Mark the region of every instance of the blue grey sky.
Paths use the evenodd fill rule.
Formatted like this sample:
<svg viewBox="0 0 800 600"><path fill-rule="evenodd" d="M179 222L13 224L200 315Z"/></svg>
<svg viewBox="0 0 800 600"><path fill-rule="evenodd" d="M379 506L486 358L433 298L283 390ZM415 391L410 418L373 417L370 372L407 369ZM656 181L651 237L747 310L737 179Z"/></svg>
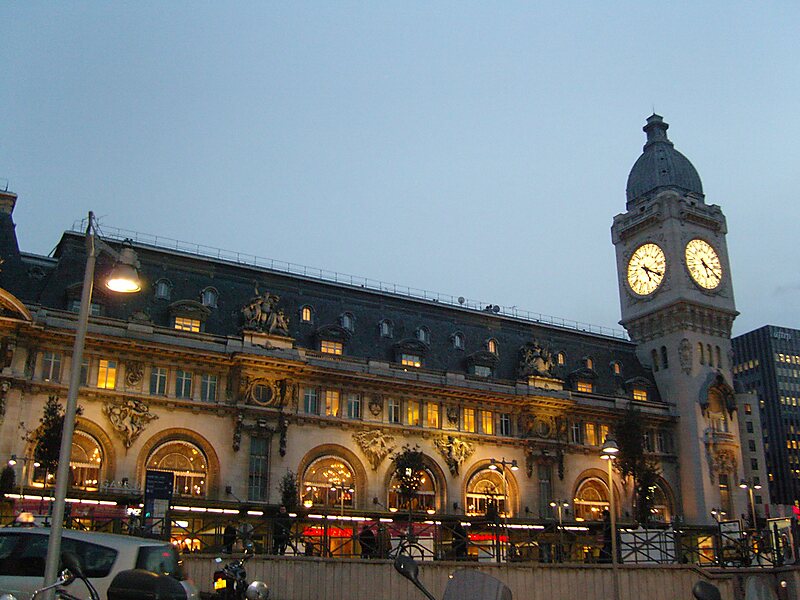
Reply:
<svg viewBox="0 0 800 600"><path fill-rule="evenodd" d="M3 33L0 45L0 175L19 196L15 216L20 244L26 251L49 253L64 230L93 209L104 224L348 273L615 328L619 309L614 251L610 237L611 218L625 209L625 180L645 141L642 125L653 110L665 117L673 143L697 166L709 204L720 204L729 222L728 240L738 311L735 334L769 323L800 328L800 271L797 251L800 75L798 71L800 6L797 2L210 2L19 2L0 3Z"/></svg>

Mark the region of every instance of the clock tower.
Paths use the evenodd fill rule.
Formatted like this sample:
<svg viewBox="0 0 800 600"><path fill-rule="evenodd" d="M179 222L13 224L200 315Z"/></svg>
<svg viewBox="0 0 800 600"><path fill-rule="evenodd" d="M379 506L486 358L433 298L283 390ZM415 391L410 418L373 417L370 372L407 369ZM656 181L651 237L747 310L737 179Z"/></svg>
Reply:
<svg viewBox="0 0 800 600"><path fill-rule="evenodd" d="M675 149L667 134L668 124L658 115L652 114L644 127L647 137L643 151L628 176L626 212L613 218L612 239L615 244L622 323L637 346L638 359L651 368L662 400L673 406L679 420L676 430L680 490L674 490L682 505L676 508L687 523L702 524L713 523L712 508L721 508L730 519L747 510L737 485L743 473L731 365L731 326L737 314L725 237L727 231L725 218L719 206L706 204L700 177L691 162Z"/></svg>

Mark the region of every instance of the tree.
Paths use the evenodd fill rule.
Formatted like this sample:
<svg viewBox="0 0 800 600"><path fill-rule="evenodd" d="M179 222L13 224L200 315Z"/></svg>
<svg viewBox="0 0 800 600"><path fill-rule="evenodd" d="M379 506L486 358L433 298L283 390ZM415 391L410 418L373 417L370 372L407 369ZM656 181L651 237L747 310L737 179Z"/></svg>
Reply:
<svg viewBox="0 0 800 600"><path fill-rule="evenodd" d="M404 506L408 507L413 499L422 483L425 472L424 461L424 455L417 445L413 448L406 444L401 450L393 456L393 461L395 465L395 475L399 483L399 488L401 500Z"/></svg>
<svg viewBox="0 0 800 600"><path fill-rule="evenodd" d="M15 487L15 474L14 470L10 465L6 465L0 473L0 497L4 494L13 492Z"/></svg>
<svg viewBox="0 0 800 600"><path fill-rule="evenodd" d="M65 416L63 407L58 401L58 396L50 395L45 405L39 427L27 436L27 440L34 445L33 457L35 461L39 462L41 467L45 469L45 473L55 473L58 467L60 448ZM76 415L82 414L82 407L77 407Z"/></svg>
<svg viewBox="0 0 800 600"><path fill-rule="evenodd" d="M648 453L645 442L645 432L641 412L630 403L622 417L615 426L614 430L619 451L615 464L616 470L624 477L632 477L634 484L634 517L641 525L646 526L652 518L652 512L659 473L657 464Z"/></svg>
<svg viewBox="0 0 800 600"><path fill-rule="evenodd" d="M290 470L288 470L281 479L279 485L279 489L281 497L281 502L289 512L297 508L298 500L298 487L296 474Z"/></svg>

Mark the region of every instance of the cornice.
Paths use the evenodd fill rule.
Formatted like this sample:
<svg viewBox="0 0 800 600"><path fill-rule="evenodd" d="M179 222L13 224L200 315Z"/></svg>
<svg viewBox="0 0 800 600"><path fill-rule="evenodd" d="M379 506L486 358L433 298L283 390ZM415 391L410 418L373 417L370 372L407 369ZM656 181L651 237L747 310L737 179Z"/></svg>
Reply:
<svg viewBox="0 0 800 600"><path fill-rule="evenodd" d="M631 339L641 343L673 333L684 331L690 331L718 337L730 338L733 322L738 312L715 307L705 306L684 301L680 301L658 309L643 316L620 322L628 331Z"/></svg>

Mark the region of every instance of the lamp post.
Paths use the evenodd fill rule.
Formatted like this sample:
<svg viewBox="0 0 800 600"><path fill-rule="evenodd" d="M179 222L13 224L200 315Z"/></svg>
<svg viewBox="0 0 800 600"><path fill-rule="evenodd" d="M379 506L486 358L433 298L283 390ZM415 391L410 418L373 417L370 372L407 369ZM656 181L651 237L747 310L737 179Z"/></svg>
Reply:
<svg viewBox="0 0 800 600"><path fill-rule="evenodd" d="M86 234L86 248L87 256L70 371L70 379L65 411L54 494L51 526L47 552L45 571L45 585L52 585L57 579L59 565L65 503L69 477L70 461L80 379L82 360L93 288L96 259L102 252L106 252L117 261L106 282L106 287L113 291L125 293L138 292L141 288L137 272L138 260L133 248L124 247L118 252L102 241L97 234L96 225L93 212L89 212Z"/></svg>
<svg viewBox="0 0 800 600"><path fill-rule="evenodd" d="M740 489L747 489L749 493L749 498L753 523L753 529L756 530L758 529L757 522L757 517L755 505L754 498L753 490L760 490L762 486L760 483L754 483L753 481L749 480L742 479L739 484Z"/></svg>
<svg viewBox="0 0 800 600"><path fill-rule="evenodd" d="M720 508L712 508L711 513L712 515L715 519L718 524L721 520L727 513L723 510Z"/></svg>
<svg viewBox="0 0 800 600"><path fill-rule="evenodd" d="M611 538L611 552L612 572L614 600L619 600L619 589L617 569L617 551L616 528L616 511L614 494L613 489L612 462L619 450L617 443L612 437L607 436L601 451L601 458L607 461L608 473L608 483L609 499Z"/></svg>
<svg viewBox="0 0 800 600"><path fill-rule="evenodd" d="M507 466L512 471L517 471L519 467L516 459L507 462L504 456L501 460L493 459L495 458L490 459L489 469L497 471L501 474L503 484L504 504L505 509L503 514L504 520L505 531L509 546L510 546L510 539L508 527L508 516L510 504L508 494L508 487L506 473ZM501 559L499 555L497 559Z"/></svg>
<svg viewBox="0 0 800 600"><path fill-rule="evenodd" d="M569 508L569 502L566 500L554 500L549 503L552 508L557 508L558 519L559 523L559 563L563 558L563 515L562 508Z"/></svg>
<svg viewBox="0 0 800 600"><path fill-rule="evenodd" d="M39 462L33 458L27 457L19 457L13 453L7 463L9 467L13 467L18 463L22 463L20 470L20 480L19 484L20 494L20 505L23 498L24 485L26 473L26 464L31 463L35 469L41 466Z"/></svg>

